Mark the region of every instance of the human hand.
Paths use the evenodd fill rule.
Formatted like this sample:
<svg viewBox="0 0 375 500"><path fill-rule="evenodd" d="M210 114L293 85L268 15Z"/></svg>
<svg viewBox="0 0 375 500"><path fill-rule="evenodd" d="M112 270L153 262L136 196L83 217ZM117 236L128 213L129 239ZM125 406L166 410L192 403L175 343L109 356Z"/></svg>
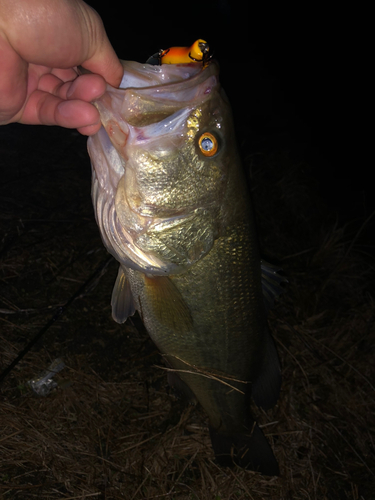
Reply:
<svg viewBox="0 0 375 500"><path fill-rule="evenodd" d="M107 37L100 17L93 9L81 0L0 0L0 125L15 122L26 124L58 125L69 128L77 128L79 132L85 135L91 135L97 132L101 126L98 110L89 102L105 93L106 82L116 87L120 84L123 69ZM79 76L76 69L79 64L94 73Z"/></svg>

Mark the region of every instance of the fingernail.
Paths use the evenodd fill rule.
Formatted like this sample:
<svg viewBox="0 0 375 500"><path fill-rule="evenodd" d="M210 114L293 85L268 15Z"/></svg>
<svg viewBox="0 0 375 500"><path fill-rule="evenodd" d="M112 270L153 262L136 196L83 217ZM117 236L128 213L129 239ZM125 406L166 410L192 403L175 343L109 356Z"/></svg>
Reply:
<svg viewBox="0 0 375 500"><path fill-rule="evenodd" d="M70 86L66 94L66 98L69 99L72 95L74 92L76 88L76 83L77 79L73 81Z"/></svg>

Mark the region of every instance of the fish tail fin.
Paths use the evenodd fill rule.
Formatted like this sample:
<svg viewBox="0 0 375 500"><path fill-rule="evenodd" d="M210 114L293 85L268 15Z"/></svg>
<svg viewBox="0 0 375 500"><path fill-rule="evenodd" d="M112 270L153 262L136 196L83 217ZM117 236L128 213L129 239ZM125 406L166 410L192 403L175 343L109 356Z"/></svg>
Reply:
<svg viewBox="0 0 375 500"><path fill-rule="evenodd" d="M251 394L256 405L266 410L272 408L276 403L279 397L281 384L281 369L278 355L274 340L267 326L266 328L265 337L265 350L262 364L260 368L258 377L253 381Z"/></svg>
<svg viewBox="0 0 375 500"><path fill-rule="evenodd" d="M217 462L222 466L230 466L234 463L243 468L260 472L265 475L274 476L279 475L279 466L270 445L258 425L254 422L252 430L248 434L237 433L230 435L222 435L210 426L210 435Z"/></svg>

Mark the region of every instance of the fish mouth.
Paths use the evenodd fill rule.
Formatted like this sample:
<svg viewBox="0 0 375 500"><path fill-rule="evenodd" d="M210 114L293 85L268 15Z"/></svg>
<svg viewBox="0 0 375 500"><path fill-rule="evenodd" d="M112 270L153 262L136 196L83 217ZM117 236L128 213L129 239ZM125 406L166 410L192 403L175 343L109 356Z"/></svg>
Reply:
<svg viewBox="0 0 375 500"><path fill-rule="evenodd" d="M179 84L180 88L182 83L185 82L187 86L199 84L199 79L203 80L214 74L217 76L219 72L218 62L213 61L204 69L201 63L175 64L162 65L158 66L147 64L143 64L132 61L121 61L124 70L124 74L120 84L119 89L137 88L153 88L157 89L163 87L167 87L168 85Z"/></svg>
<svg viewBox="0 0 375 500"><path fill-rule="evenodd" d="M106 94L94 102L99 111L103 125L116 149L123 147L129 134L141 136L139 130L154 124L161 125L153 129L147 136L156 136L160 134L172 133L179 128L181 120L191 109L204 103L218 86L219 66L214 60L206 69L199 63L155 66L148 64L142 64L132 61L121 61L124 68L124 74L119 88L116 89L108 85ZM181 119L176 119L180 113ZM167 120L172 116L173 120Z"/></svg>
<svg viewBox="0 0 375 500"><path fill-rule="evenodd" d="M124 88L124 98L123 117L131 126L145 126L162 121L183 109L191 108L193 106L198 106L204 102L218 84L218 75L219 69L216 62L204 69L201 64L195 63L176 65L167 65L161 66L143 65L134 67L134 62L131 66L131 76L136 71L139 78L128 80L128 73L125 68L125 76L119 88ZM138 82L139 86L125 87L121 86ZM149 77L147 81L148 85L144 86L144 75Z"/></svg>

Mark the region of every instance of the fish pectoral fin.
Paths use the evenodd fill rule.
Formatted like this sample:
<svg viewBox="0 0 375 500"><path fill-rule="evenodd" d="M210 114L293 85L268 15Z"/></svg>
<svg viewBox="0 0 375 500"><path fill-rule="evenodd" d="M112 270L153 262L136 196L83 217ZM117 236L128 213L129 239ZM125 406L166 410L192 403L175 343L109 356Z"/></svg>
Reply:
<svg viewBox="0 0 375 500"><path fill-rule="evenodd" d="M264 335L265 341L265 348L263 360L261 365L258 376L252 383L252 387L251 394L254 401L258 406L266 410L272 408L278 400L281 386L281 369L277 350L274 341L268 328L266 325L266 330Z"/></svg>
<svg viewBox="0 0 375 500"><path fill-rule="evenodd" d="M112 294L111 302L112 310L112 316L115 321L120 324L125 322L127 318L135 313L135 309L134 302L131 290L129 281L126 276L122 266L120 264L117 277Z"/></svg>
<svg viewBox="0 0 375 500"><path fill-rule="evenodd" d="M144 276L145 289L151 305L153 313L158 322L173 330L178 333L185 333L191 330L193 326L193 320L189 309L180 292L171 280L165 276L158 276L150 277Z"/></svg>
<svg viewBox="0 0 375 500"><path fill-rule="evenodd" d="M275 476L279 475L279 467L271 447L258 425L254 422L252 428L249 432L239 433L234 433L230 435L224 435L219 433L210 426L210 435L212 444L217 462L222 466L230 466L236 464L243 468L256 471L269 476Z"/></svg>

